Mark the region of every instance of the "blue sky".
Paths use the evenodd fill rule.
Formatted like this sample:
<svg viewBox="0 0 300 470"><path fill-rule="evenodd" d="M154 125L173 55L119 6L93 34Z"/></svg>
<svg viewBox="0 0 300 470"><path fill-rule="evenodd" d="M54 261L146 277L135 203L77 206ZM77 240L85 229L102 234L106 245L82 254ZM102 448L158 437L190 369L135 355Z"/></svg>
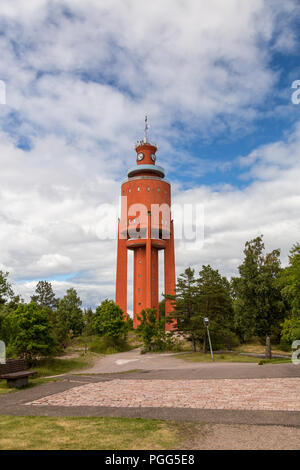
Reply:
<svg viewBox="0 0 300 470"><path fill-rule="evenodd" d="M173 189L173 200L176 204L199 203L204 207L205 243L189 246L179 239L176 244L176 269L178 274L190 263L196 270L208 262L229 277L236 274L246 240L263 233L267 250L282 247L282 263L286 263L290 246L299 240L300 172L300 106L291 102L293 80L300 80L299 43L299 1L253 0L249 2L238 0L184 0L145 1L63 0L14 0L0 7L0 79L6 84L6 104L0 104L0 268L9 271L11 278L24 298L29 298L38 279L51 280L58 295L62 295L68 287L76 287L86 305L96 305L101 299L114 297L116 239L102 240L99 234L106 222L101 211L104 204L117 205L121 181L135 161L134 142L143 136L144 115L149 114L151 140L159 145L157 164L164 167Z"/></svg>

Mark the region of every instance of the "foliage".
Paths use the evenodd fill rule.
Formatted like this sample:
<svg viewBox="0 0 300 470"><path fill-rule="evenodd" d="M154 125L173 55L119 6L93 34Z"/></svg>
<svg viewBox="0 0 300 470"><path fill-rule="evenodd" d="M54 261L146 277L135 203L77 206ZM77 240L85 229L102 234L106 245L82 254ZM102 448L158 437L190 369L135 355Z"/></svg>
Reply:
<svg viewBox="0 0 300 470"><path fill-rule="evenodd" d="M36 303L32 302L28 304L20 304L16 310L9 313L7 319L14 334L10 338L9 344L15 351L17 355L24 357L31 361L36 359L39 356L46 356L52 354L55 349L55 344L52 332L51 324L49 321L46 308L40 309Z"/></svg>
<svg viewBox="0 0 300 470"><path fill-rule="evenodd" d="M6 272L0 271L0 305L3 304L7 303L10 299L13 299L14 295L14 293L10 284L7 279L9 274L10 273Z"/></svg>
<svg viewBox="0 0 300 470"><path fill-rule="evenodd" d="M187 268L183 273L178 276L176 287L176 294L173 296L169 295L165 298L171 299L174 310L173 314L169 316L167 321L171 321L175 320L177 325L176 330L178 333L184 336L193 343L195 350L197 338L199 340L199 329L203 336L204 329L202 320L199 316L199 314L196 296L196 284L195 273L193 269Z"/></svg>
<svg viewBox="0 0 300 470"><path fill-rule="evenodd" d="M291 317L291 318L285 320L282 325L281 337L281 341L280 346L284 348L284 350L290 350L292 345L293 341L298 340L300 340L300 318Z"/></svg>
<svg viewBox="0 0 300 470"><path fill-rule="evenodd" d="M38 372L37 377L46 377L58 375L70 372L75 370L77 371L84 368L88 367L91 363L91 357L82 355L81 356L67 359L62 358L46 357L38 360L34 366L34 370Z"/></svg>
<svg viewBox="0 0 300 470"><path fill-rule="evenodd" d="M47 281L39 281L37 284L35 291L35 294L31 297L31 301L36 302L39 307L44 308L44 307L52 311L56 309L57 305L57 300L53 291L51 283Z"/></svg>
<svg viewBox="0 0 300 470"><path fill-rule="evenodd" d="M201 324L200 337L204 342L204 346L206 346L206 333L203 326L203 317L208 317L210 321L209 328L214 349L230 348L238 344L238 340L232 331L234 325L233 308L231 295L230 284L227 279L220 274L218 270L213 269L210 265L202 266L202 269L199 273L199 277L197 281L197 294L198 310L201 315ZM206 347L203 348L205 352Z"/></svg>
<svg viewBox="0 0 300 470"><path fill-rule="evenodd" d="M83 332L84 326L83 313L81 307L82 302L74 288L67 289L67 291L65 296L61 299L59 299L57 309L57 321L55 327L55 335L59 344L66 344L70 337L79 335Z"/></svg>
<svg viewBox="0 0 300 470"><path fill-rule="evenodd" d="M237 343L237 339L231 332L233 325L233 309L230 291L230 285L226 278L221 276L218 270L214 270L210 265L202 266L198 279L195 278L194 269L188 268L179 276L176 287L176 295L172 297L174 304L174 313L171 318L177 320L177 332L186 337L193 345L194 351L196 351L196 343L202 343L206 352L206 328L203 321L204 317L208 317L210 321L210 332L214 348L219 347L226 347L226 343L232 345ZM221 340L222 336L224 339L223 343Z"/></svg>
<svg viewBox="0 0 300 470"><path fill-rule="evenodd" d="M279 260L280 252L278 249L264 255L264 245L262 240L262 236L246 242L244 251L245 257L243 262L239 267L240 278L232 278L232 287L235 300L234 310L235 312L235 326L242 340L246 340L255 335L264 338L268 337L275 332L279 333L279 328L284 316L284 305L278 285L278 280L281 274L280 259Z"/></svg>
<svg viewBox="0 0 300 470"><path fill-rule="evenodd" d="M293 246L290 252L289 261L289 266L284 269L281 274L279 282L280 287L282 296L287 303L289 307L292 316L296 318L300 318L300 244L298 243Z"/></svg>
<svg viewBox="0 0 300 470"><path fill-rule="evenodd" d="M86 309L84 309L84 313L83 317L85 326L85 335L90 336L94 334L95 333L93 321L94 317L94 313L92 309L90 308Z"/></svg>
<svg viewBox="0 0 300 470"><path fill-rule="evenodd" d="M111 300L106 299L98 306L94 315L93 323L93 327L96 333L100 336L104 336L112 339L116 341L120 339L125 339L128 329L127 323L124 320L124 314L121 308L117 305Z"/></svg>
<svg viewBox="0 0 300 470"><path fill-rule="evenodd" d="M139 337L142 341L144 345L143 352L154 351L159 351L164 350L168 348L168 343L167 338L168 336L165 332L165 327L164 319L159 317L157 313L156 309L143 309L138 317L139 322L140 322L136 330Z"/></svg>
<svg viewBox="0 0 300 470"><path fill-rule="evenodd" d="M102 354L111 354L128 351L131 349L126 340L126 339L121 337L117 338L113 338L105 336L99 337L97 335L89 345L89 350L92 352Z"/></svg>

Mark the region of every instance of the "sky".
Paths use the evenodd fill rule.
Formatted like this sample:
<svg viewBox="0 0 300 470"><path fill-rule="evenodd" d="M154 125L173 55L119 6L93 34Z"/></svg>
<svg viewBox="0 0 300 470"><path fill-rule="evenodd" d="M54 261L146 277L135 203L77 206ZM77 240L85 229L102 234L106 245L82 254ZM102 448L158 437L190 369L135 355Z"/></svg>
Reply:
<svg viewBox="0 0 300 470"><path fill-rule="evenodd" d="M75 287L85 306L95 306L104 299L115 297L116 239L102 239L107 223L103 210L104 205L117 206L121 184L128 168L135 165L135 142L143 136L145 113L150 121L149 140L158 144L157 164L165 168L167 180L171 181L173 204L199 204L204 208L202 243L176 241L176 272L178 276L188 265L198 271L208 263L229 278L237 274L246 241L263 233L267 252L280 247L283 267L288 261L288 253L293 244L300 241L300 105L292 102L293 82L300 79L299 43L300 7L298 0L166 0L51 0L12 0L0 3L0 78L6 87L6 104L0 104L0 269L8 272L15 289L27 302L39 280L50 280L57 296L63 296L68 288ZM129 280L132 284L132 260L129 261ZM128 310L132 309L132 298L129 294Z"/></svg>

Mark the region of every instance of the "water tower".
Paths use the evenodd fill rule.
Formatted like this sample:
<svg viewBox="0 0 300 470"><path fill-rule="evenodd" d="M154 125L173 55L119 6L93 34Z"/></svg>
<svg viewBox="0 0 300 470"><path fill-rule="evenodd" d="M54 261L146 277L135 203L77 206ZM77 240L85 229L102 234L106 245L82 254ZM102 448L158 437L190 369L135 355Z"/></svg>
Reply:
<svg viewBox="0 0 300 470"><path fill-rule="evenodd" d="M156 156L157 146L148 142L148 125L146 116L145 123L145 137L143 141L138 141L135 148L136 152L136 165L128 170L127 178L121 186L121 214L118 230L117 268L116 279L116 302L127 316L127 268L128 250L132 250L134 258L133 295L133 323L135 329L139 322L137 317L143 308L155 308L158 313L159 301L159 259L158 252L163 249L164 255L164 294L175 294L175 266L173 221L171 217L171 185L165 178L164 169L156 164ZM170 301L166 299L165 308L166 317L174 310ZM166 330L172 330L174 325L166 323Z"/></svg>

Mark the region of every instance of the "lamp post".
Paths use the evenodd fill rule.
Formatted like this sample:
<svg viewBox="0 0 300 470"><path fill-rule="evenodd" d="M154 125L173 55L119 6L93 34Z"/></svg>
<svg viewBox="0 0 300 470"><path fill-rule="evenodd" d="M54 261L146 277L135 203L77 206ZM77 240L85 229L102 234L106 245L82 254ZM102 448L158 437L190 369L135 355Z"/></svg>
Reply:
<svg viewBox="0 0 300 470"><path fill-rule="evenodd" d="M88 349L87 339L87 335L88 319L87 318L84 319L85 329L85 342L84 353L86 356Z"/></svg>
<svg viewBox="0 0 300 470"><path fill-rule="evenodd" d="M212 361L214 361L214 357L212 347L210 336L209 329L209 318L205 317L203 320L205 326L207 330L207 334L208 336L210 349Z"/></svg>

